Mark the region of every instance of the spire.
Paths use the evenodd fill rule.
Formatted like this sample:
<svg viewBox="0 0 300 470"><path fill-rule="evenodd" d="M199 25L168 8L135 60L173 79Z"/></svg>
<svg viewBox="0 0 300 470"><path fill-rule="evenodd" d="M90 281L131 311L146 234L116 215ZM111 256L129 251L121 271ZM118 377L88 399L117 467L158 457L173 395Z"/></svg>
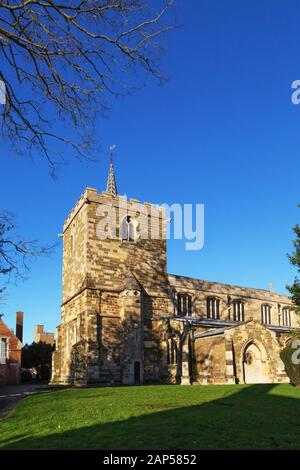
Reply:
<svg viewBox="0 0 300 470"><path fill-rule="evenodd" d="M117 195L117 188L114 170L113 161L113 150L114 150L116 146L115 145L111 145L113 146L110 146L110 162L109 173L107 181L107 185L106 192L110 194L114 197L118 196Z"/></svg>

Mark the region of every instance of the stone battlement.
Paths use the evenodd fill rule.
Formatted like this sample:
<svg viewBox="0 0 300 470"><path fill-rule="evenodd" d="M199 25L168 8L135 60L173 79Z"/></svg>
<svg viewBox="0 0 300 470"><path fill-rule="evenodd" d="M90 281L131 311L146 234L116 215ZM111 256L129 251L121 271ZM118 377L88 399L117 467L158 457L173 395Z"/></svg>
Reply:
<svg viewBox="0 0 300 470"><path fill-rule="evenodd" d="M114 207L117 209L126 209L128 213L135 213L139 211L144 214L146 213L151 214L151 217L156 218L165 218L165 210L162 206L145 202L143 203L136 199L132 198L128 200L126 195L113 196L109 193L105 191L98 193L96 189L87 187L78 200L66 219L63 228L63 232L65 232L77 214L86 203L94 203L110 207Z"/></svg>

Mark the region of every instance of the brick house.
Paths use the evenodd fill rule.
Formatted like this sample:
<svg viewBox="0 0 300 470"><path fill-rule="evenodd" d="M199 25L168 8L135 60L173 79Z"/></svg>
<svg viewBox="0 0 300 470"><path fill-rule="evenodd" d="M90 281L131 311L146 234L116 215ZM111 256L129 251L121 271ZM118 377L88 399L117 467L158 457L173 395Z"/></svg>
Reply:
<svg viewBox="0 0 300 470"><path fill-rule="evenodd" d="M23 326L23 312L17 312L16 317L16 335L3 321L0 317L0 385L16 385L20 383L21 357L22 344Z"/></svg>

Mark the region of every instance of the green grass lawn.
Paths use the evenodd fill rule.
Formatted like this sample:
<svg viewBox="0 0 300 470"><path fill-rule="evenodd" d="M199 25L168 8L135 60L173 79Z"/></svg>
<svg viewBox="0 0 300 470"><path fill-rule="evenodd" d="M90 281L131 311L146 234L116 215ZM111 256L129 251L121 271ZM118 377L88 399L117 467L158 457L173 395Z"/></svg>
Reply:
<svg viewBox="0 0 300 470"><path fill-rule="evenodd" d="M300 390L289 385L271 385L202 386L153 386L77 389L72 389L38 394L25 398L9 416L0 422L0 449L7 449L154 449L171 449L300 449Z"/></svg>

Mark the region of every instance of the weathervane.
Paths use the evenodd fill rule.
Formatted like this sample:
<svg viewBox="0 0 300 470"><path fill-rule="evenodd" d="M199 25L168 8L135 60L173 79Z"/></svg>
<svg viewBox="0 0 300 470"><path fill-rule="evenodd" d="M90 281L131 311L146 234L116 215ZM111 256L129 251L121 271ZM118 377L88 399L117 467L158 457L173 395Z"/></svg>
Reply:
<svg viewBox="0 0 300 470"><path fill-rule="evenodd" d="M117 195L117 188L115 176L114 172L113 161L113 151L115 150L116 146L114 143L112 146L111 144L109 148L110 154L110 162L109 173L108 177L107 184L106 192L110 194L114 197L118 196Z"/></svg>
<svg viewBox="0 0 300 470"><path fill-rule="evenodd" d="M269 291L272 291L273 289L273 284L271 281L269 284Z"/></svg>
<svg viewBox="0 0 300 470"><path fill-rule="evenodd" d="M113 153L116 147L116 144L112 144L112 146L111 144L109 148L110 152L110 160L112 163L113 157Z"/></svg>

